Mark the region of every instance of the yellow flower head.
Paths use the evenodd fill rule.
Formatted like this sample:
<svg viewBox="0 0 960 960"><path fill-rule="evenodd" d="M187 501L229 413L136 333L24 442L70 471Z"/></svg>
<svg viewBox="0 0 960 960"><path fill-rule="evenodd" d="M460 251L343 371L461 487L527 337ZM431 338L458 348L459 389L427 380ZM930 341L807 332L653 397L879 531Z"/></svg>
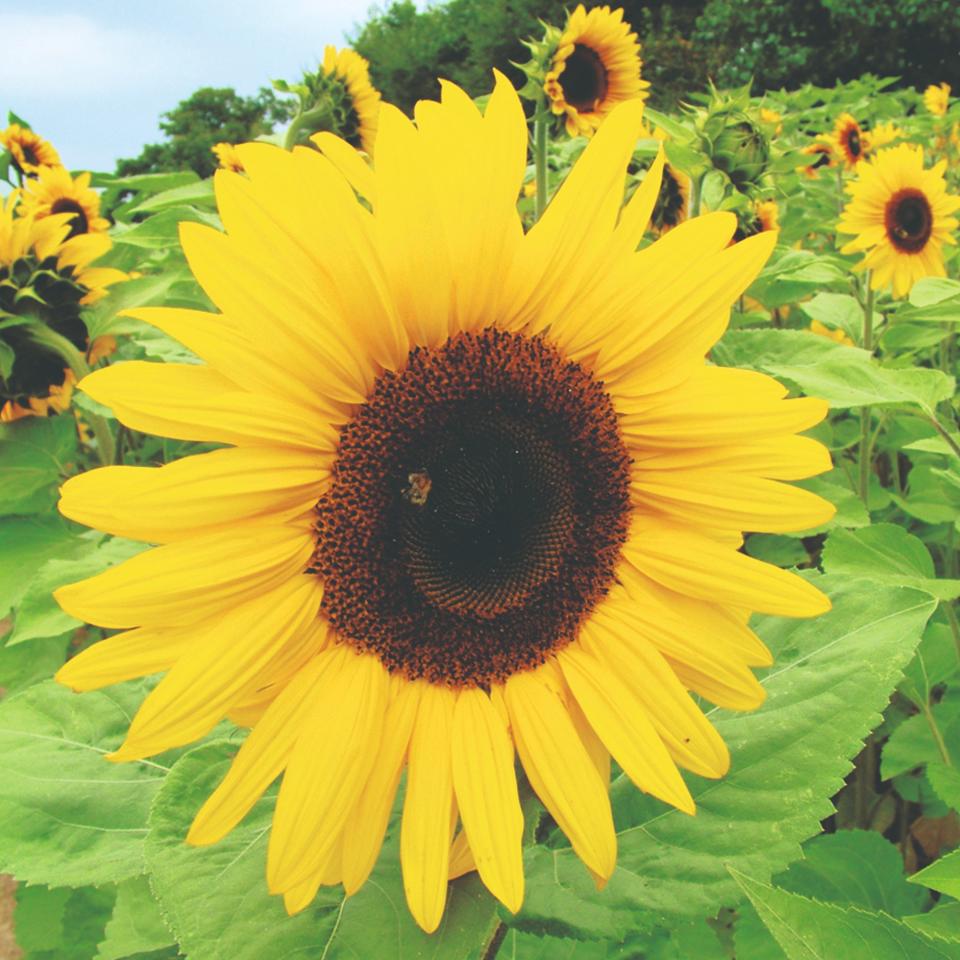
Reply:
<svg viewBox="0 0 960 960"><path fill-rule="evenodd" d="M870 150L870 138L868 133L861 128L854 117L848 113L844 113L837 119L832 139L832 143L838 156L842 158L847 169L853 169L859 161L863 159Z"/></svg>
<svg viewBox="0 0 960 960"><path fill-rule="evenodd" d="M749 237L764 233L773 233L779 229L779 207L775 200L753 201L748 213L740 218L739 223L731 242L738 243Z"/></svg>
<svg viewBox="0 0 960 960"><path fill-rule="evenodd" d="M906 135L904 131L893 122L879 123L869 131L869 150L875 151L899 139L903 139Z"/></svg>
<svg viewBox="0 0 960 960"><path fill-rule="evenodd" d="M381 100L380 94L371 83L369 75L369 62L350 48L338 51L333 45L327 45L325 51L321 70L326 76L335 78L341 82L347 95L343 115L338 126L338 134L352 146L361 148L371 156L376 136Z"/></svg>
<svg viewBox="0 0 960 960"><path fill-rule="evenodd" d="M52 145L29 129L13 123L0 133L0 144L9 151L17 168L24 174L34 175L41 166L59 166L61 162L58 154Z"/></svg>
<svg viewBox="0 0 960 960"><path fill-rule="evenodd" d="M243 166L235 146L226 142L221 142L214 145L211 149L218 160L219 168L235 172L244 172Z"/></svg>
<svg viewBox="0 0 960 960"><path fill-rule="evenodd" d="M944 175L946 162L942 161L929 170L923 169L923 147L903 144L883 151L873 159L858 165L856 179L846 187L852 197L844 209L837 228L840 233L854 234L855 238L843 247L843 252L869 251L859 267L872 269L871 285L876 289L892 284L894 296L904 297L919 278L945 275L941 248L944 243L956 243L951 234L959 223L952 215L960 206L960 198L947 193Z"/></svg>
<svg viewBox="0 0 960 960"><path fill-rule="evenodd" d="M812 179L818 178L820 169L834 166L835 160L835 155L831 140L827 138L822 138L808 144L802 148L801 153L811 159L797 167L796 171L803 174Z"/></svg>
<svg viewBox="0 0 960 960"><path fill-rule="evenodd" d="M779 135L782 129L782 116L778 111L767 108L760 108L760 118L763 123L773 128L773 136Z"/></svg>
<svg viewBox="0 0 960 960"><path fill-rule="evenodd" d="M31 215L37 220L53 215L66 214L70 216L70 237L88 233L105 232L109 227L109 222L100 215L100 196L90 187L91 173L83 173L74 179L65 168L43 166L36 171L36 176L25 183L20 207L18 211L19 215Z"/></svg>
<svg viewBox="0 0 960 960"><path fill-rule="evenodd" d="M616 105L631 99L646 99L649 84L641 78L640 45L629 24L624 21L622 9L612 11L608 6L592 8L589 13L581 3L568 18L543 85L553 113L565 117L566 130L570 136L591 135Z"/></svg>
<svg viewBox="0 0 960 960"><path fill-rule="evenodd" d="M948 109L951 90L951 86L944 82L938 85L929 85L925 90L923 96L925 106L930 113L936 116L944 116Z"/></svg>
<svg viewBox="0 0 960 960"><path fill-rule="evenodd" d="M679 769L721 778L729 752L689 691L727 708L751 709L765 696L749 667L770 663L770 655L747 625L748 611L814 617L830 604L808 581L739 552L742 530L807 530L832 516L831 505L789 482L830 468L826 448L797 434L823 419L826 403L794 398L767 375L708 365L704 357L726 328L729 307L760 271L777 238L768 232L728 248L736 218L720 212L685 223L682 244L666 238L637 251L659 194L662 155L621 212L626 173L643 117L639 100L612 109L533 230L525 233L517 208L529 139L523 109L513 86L500 75L482 114L464 90L445 82L440 102L420 103L416 123L384 105L371 166L341 139L317 137L318 150L253 143L237 147L248 177L225 174L215 184L228 233L197 223L182 224L183 252L218 312L142 307L133 314L178 339L202 359L202 364L116 363L84 379L80 387L133 429L227 445L162 466L107 468L71 478L62 488L61 512L78 521L160 546L56 593L64 608L87 621L123 631L80 652L58 672L60 681L85 691L144 674L167 672L137 713L114 761L145 757L205 736L226 715L253 727L226 777L196 815L187 842L211 845L231 831L281 773L267 857L267 883L293 914L309 905L322 883L360 889L378 857L400 777L406 769L400 852L408 908L427 932L441 923L450 876L472 869L510 912L524 897L521 814L515 760L580 857L602 883L616 867L616 840L608 791L611 756L640 789L689 813L695 806Z"/></svg>
<svg viewBox="0 0 960 960"><path fill-rule="evenodd" d="M840 328L829 328L821 322L812 318L809 328L810 332L826 338L843 345L854 346L852 339Z"/></svg>
<svg viewBox="0 0 960 960"><path fill-rule="evenodd" d="M87 349L86 329L80 316L80 307L104 295L109 285L125 278L124 274L114 269L93 267L91 263L109 250L111 245L109 237L102 233L71 234L73 214L61 213L38 216L32 211L20 212L21 194L18 190L0 204L0 315L25 316L48 327L68 340L81 352ZM14 352L14 364L10 376L0 379L0 400L11 400L24 409L34 409L33 400L58 396L51 388L65 384L62 357L38 346L31 335L31 325L20 323L0 328L0 340Z"/></svg>

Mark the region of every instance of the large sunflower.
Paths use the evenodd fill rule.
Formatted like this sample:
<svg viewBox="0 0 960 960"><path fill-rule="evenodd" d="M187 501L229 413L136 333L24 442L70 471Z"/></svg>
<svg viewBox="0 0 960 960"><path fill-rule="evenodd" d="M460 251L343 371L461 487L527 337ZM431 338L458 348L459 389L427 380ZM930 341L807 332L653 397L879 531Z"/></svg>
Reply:
<svg viewBox="0 0 960 960"><path fill-rule="evenodd" d="M645 99L649 84L641 79L640 45L629 24L623 21L623 10L611 11L608 6L592 8L588 13L581 3L568 18L543 85L553 114L565 117L565 126L570 136L591 135L605 118L618 104L631 99Z"/></svg>
<svg viewBox="0 0 960 960"><path fill-rule="evenodd" d="M105 296L107 287L127 276L118 270L90 265L112 247L109 237L101 232L71 236L73 215L62 212L38 218L33 211L21 212L21 194L17 190L0 207L0 316L8 319L0 329L0 342L15 353L12 369L7 377L0 377L0 401L40 412L30 400L46 401L63 396L62 390L51 393L51 387L63 387L65 377L62 355L37 342L33 324L39 323L67 341L79 352L87 351L87 330L80 316L80 308ZM58 409L54 401L48 409ZM19 316L33 323L18 321Z"/></svg>
<svg viewBox="0 0 960 960"><path fill-rule="evenodd" d="M82 173L74 179L65 168L44 166L37 169L35 177L25 183L19 212L24 215L31 214L38 220L51 215L66 214L70 216L70 237L92 232L103 232L109 228L109 221L100 216L100 196L90 187L91 173Z"/></svg>
<svg viewBox="0 0 960 960"><path fill-rule="evenodd" d="M59 166L61 162L58 154L54 147L31 130L14 122L0 133L0 144L9 151L17 168L24 174L33 175L43 166Z"/></svg>
<svg viewBox="0 0 960 960"><path fill-rule="evenodd" d="M709 366L703 356L726 327L729 306L757 274L776 242L769 232L727 249L736 221L728 212L699 217L637 253L659 190L662 157L622 211L626 167L640 128L642 103L623 104L601 127L535 227L524 235L516 204L526 164L527 130L519 98L500 76L483 116L462 89L444 83L441 102L420 102L416 125L385 105L371 169L342 141L318 137L327 154L254 143L238 147L247 176L218 171L214 183L226 233L190 222L180 228L185 255L221 314L157 307L134 312L194 350L204 365L125 362L90 375L81 386L133 429L233 445L156 468L110 467L71 478L62 489L61 512L83 523L160 546L107 572L57 591L63 608L95 624L124 630L68 661L57 677L79 691L165 670L112 760L140 758L204 736L226 715L253 727L225 779L195 817L188 842L212 844L233 829L272 781L283 774L268 849L267 882L293 913L310 903L320 883L360 888L377 858L402 771L407 771L400 844L407 903L428 932L441 922L449 876L473 865L494 895L516 912L524 891L515 750L531 785L600 884L615 868L616 842L607 789L611 755L640 788L691 814L695 807L677 766L714 778L728 769L728 751L687 691L736 710L759 705L764 692L748 668L771 659L747 625L748 610L812 617L830 605L807 581L740 553L741 530L782 531L818 526L834 512L828 503L783 481L817 474L830 464L825 447L797 434L824 417L824 402L794 398L765 375Z"/></svg>
<svg viewBox="0 0 960 960"><path fill-rule="evenodd" d="M860 160L864 159L870 148L869 134L862 129L854 117L848 113L842 113L836 122L832 140L837 155L842 158L847 169L853 169Z"/></svg>
<svg viewBox="0 0 960 960"><path fill-rule="evenodd" d="M944 176L947 161L941 161L928 171L923 168L923 147L903 144L881 152L874 159L857 165L857 178L846 187L852 198L845 207L837 228L840 233L855 234L855 238L843 247L843 252L869 251L860 267L873 269L871 284L876 290L892 283L894 296L905 296L916 281L924 277L945 275L941 245L956 242L952 234L959 222L952 215L960 206L960 197L947 194Z"/></svg>
<svg viewBox="0 0 960 960"><path fill-rule="evenodd" d="M335 79L342 87L344 98L340 109L343 115L338 118L337 128L340 136L355 148L360 148L371 155L376 137L377 125L381 102L380 94L370 81L368 61L351 49L338 50L329 44L325 49L321 70L326 77Z"/></svg>

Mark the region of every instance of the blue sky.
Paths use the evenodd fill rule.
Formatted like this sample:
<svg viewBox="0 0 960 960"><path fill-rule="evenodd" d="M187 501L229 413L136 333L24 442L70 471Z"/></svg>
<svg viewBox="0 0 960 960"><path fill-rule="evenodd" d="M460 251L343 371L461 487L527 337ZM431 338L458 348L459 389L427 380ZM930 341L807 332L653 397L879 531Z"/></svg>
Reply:
<svg viewBox="0 0 960 960"><path fill-rule="evenodd" d="M68 168L112 171L116 158L137 155L144 143L161 140L158 117L201 86L230 86L247 95L276 76L293 80L303 68L315 67L326 43L343 45L347 33L366 19L371 0L114 0L87 0L83 3L36 0L33 4L0 0L3 52L0 62L0 121L10 108L29 121L35 130L55 144Z"/></svg>

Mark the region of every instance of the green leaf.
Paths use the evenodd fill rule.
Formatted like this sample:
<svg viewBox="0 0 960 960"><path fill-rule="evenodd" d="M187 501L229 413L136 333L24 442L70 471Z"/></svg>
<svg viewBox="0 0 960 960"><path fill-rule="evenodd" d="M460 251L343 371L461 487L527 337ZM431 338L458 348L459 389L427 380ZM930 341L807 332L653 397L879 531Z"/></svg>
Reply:
<svg viewBox="0 0 960 960"><path fill-rule="evenodd" d="M27 882L62 887L121 881L143 873L143 848L149 807L167 770L160 762L146 760L121 764L107 763L105 754L118 746L145 691L144 683L130 683L79 696L50 680L0 702L0 868Z"/></svg>
<svg viewBox="0 0 960 960"><path fill-rule="evenodd" d="M893 495L894 502L910 515L926 523L936 524L954 521L960 514L960 493L937 471L926 464L919 464L912 468L908 477L908 489L905 496Z"/></svg>
<svg viewBox="0 0 960 960"><path fill-rule="evenodd" d="M952 279L931 277L922 279L915 283L909 294L909 306L902 307L895 313L895 321L924 322L960 322L960 282Z"/></svg>
<svg viewBox="0 0 960 960"><path fill-rule="evenodd" d="M960 902L951 902L937 905L929 912L904 918L904 922L913 929L928 936L951 940L960 941Z"/></svg>
<svg viewBox="0 0 960 960"><path fill-rule="evenodd" d="M638 925L669 924L677 919L708 916L739 898L726 865L750 870L753 875L770 877L800 855L799 843L820 831L820 820L834 812L829 798L839 789L865 736L875 727L905 664L909 661L936 602L926 594L905 588L879 587L875 582L826 577L813 580L833 598L833 612L813 621L763 617L756 627L778 660L764 679L768 700L756 713L734 715L716 709L710 716L732 751L731 772L719 782L688 777L699 810L691 818L640 793L622 776L612 787L619 837L618 867L604 892L598 895L590 877L570 849L535 847L527 852L527 897L517 923L524 929L585 938L621 936Z"/></svg>
<svg viewBox="0 0 960 960"><path fill-rule="evenodd" d="M0 646L0 687L7 697L40 681L51 678L66 659L66 653L70 638L70 634L38 641L28 646Z"/></svg>
<svg viewBox="0 0 960 960"><path fill-rule="evenodd" d="M111 917L107 924L94 960L121 960L131 955L152 951L174 944L173 936L165 923L159 907L151 891L146 876L122 882L118 887L116 900Z"/></svg>
<svg viewBox="0 0 960 960"><path fill-rule="evenodd" d="M29 417L10 423L0 424L0 516L39 513L50 509L56 498L58 485L69 472L69 465L75 460L78 442L76 424L72 416L61 415L50 417Z"/></svg>
<svg viewBox="0 0 960 960"><path fill-rule="evenodd" d="M342 887L322 887L312 905L293 918L287 915L281 898L268 894L265 873L265 855L275 796L263 797L241 824L219 843L208 847L188 847L183 840L196 811L224 776L237 745L217 741L199 747L178 760L153 805L145 854L153 889L182 949L193 960L253 960L321 956L328 960L375 957L408 960L475 960L498 924L494 902L475 874L456 880L450 887L447 910L439 930L433 936L422 933L411 918L404 899L396 835L389 838L371 878L357 895L345 900Z"/></svg>
<svg viewBox="0 0 960 960"><path fill-rule="evenodd" d="M154 194L147 199L126 210L127 215L158 211L172 207L177 207L192 204L197 204L213 208L215 204L212 180L208 179L185 184Z"/></svg>
<svg viewBox="0 0 960 960"><path fill-rule="evenodd" d="M809 555L797 538L765 534L751 534L745 542L745 552L749 555L776 565L786 567L792 567L809 561Z"/></svg>
<svg viewBox="0 0 960 960"><path fill-rule="evenodd" d="M929 623L913 660L905 671L904 681L901 685L901 691L913 701L918 708L929 703L933 688L951 678L956 674L958 667L957 649L950 629L946 624L935 622Z"/></svg>
<svg viewBox="0 0 960 960"><path fill-rule="evenodd" d="M960 298L960 281L947 278L935 277L925 277L916 282L911 289L908 298L911 305L917 307L922 307L936 304L951 298Z"/></svg>
<svg viewBox="0 0 960 960"><path fill-rule="evenodd" d="M16 356L14 350L5 341L0 341L0 381L9 377L12 371Z"/></svg>
<svg viewBox="0 0 960 960"><path fill-rule="evenodd" d="M788 330L734 330L727 333L715 355L718 362L755 369L794 383L807 395L824 399L836 410L866 405L915 404L931 416L938 403L953 396L954 379L941 371L927 368L884 368L865 351L842 345L807 332Z"/></svg>
<svg viewBox="0 0 960 960"><path fill-rule="evenodd" d="M823 549L822 566L825 573L868 578L923 590L944 601L960 596L960 580L937 580L933 561L923 541L897 525L880 523L854 531L839 529L830 534Z"/></svg>
<svg viewBox="0 0 960 960"><path fill-rule="evenodd" d="M960 945L928 938L887 914L822 902L768 886L734 871L730 871L790 960L893 960L960 960Z"/></svg>
<svg viewBox="0 0 960 960"><path fill-rule="evenodd" d="M81 535L81 529L58 516L43 517L16 517L0 518L0 618L4 617L12 607L16 605L28 588L32 578L44 563L52 557L71 557L84 548L85 543Z"/></svg>
<svg viewBox="0 0 960 960"><path fill-rule="evenodd" d="M933 735L928 718L922 712L908 718L896 728L882 748L880 773L883 780L887 780L930 762L936 762L942 759L940 749ZM949 750L952 745L960 746L960 691L949 691L946 697L931 708L931 713Z"/></svg>
<svg viewBox="0 0 960 960"><path fill-rule="evenodd" d="M858 528L870 525L870 516L860 496L850 486L841 470L835 469L828 474L800 481L796 484L824 498L835 506L837 512L830 520L818 527L807 530L790 533L791 537L804 538L839 528Z"/></svg>
<svg viewBox="0 0 960 960"><path fill-rule="evenodd" d="M897 917L920 910L927 898L923 891L911 886L904 875L902 857L897 847L877 832L865 830L843 830L832 834L823 834L806 843L803 851L804 859L793 863L788 870L775 878L776 887L795 893L836 903L853 905L882 911Z"/></svg>
<svg viewBox="0 0 960 960"><path fill-rule="evenodd" d="M856 342L861 338L864 312L857 300L848 294L828 293L819 293L808 301L799 304L800 309L812 320L817 320L829 328L841 330Z"/></svg>
<svg viewBox="0 0 960 960"><path fill-rule="evenodd" d="M956 898L960 898L960 848L940 858L922 870L910 876L910 882L922 885Z"/></svg>
<svg viewBox="0 0 960 960"><path fill-rule="evenodd" d="M131 245L147 249L164 249L170 247L176 247L179 243L179 224L183 222L197 222L219 227L219 220L212 215L189 206L176 206L165 210L140 222L125 230L116 232L113 236L116 243Z"/></svg>
<svg viewBox="0 0 960 960"><path fill-rule="evenodd" d="M937 796L948 806L955 810L960 811L960 771L939 761L928 762L926 772L930 783Z"/></svg>
<svg viewBox="0 0 960 960"><path fill-rule="evenodd" d="M176 271L168 270L158 274L132 279L114 287L107 296L86 312L85 320L91 340L108 333L122 333L142 329L142 322L120 316L126 311L137 307L161 304L168 299L171 288L180 278Z"/></svg>
<svg viewBox="0 0 960 960"><path fill-rule="evenodd" d="M100 889L85 887L76 890L50 889L40 886L22 886L18 887L14 923L18 945L24 950L24 960L90 960L101 937L115 897L115 890L111 887Z"/></svg>
<svg viewBox="0 0 960 960"><path fill-rule="evenodd" d="M121 538L105 538L100 534L91 532L82 537L89 549L71 559L51 559L44 564L32 579L15 613L13 631L7 642L11 646L29 640L60 635L83 623L62 610L52 595L52 591L63 585L93 576L147 549L145 544Z"/></svg>

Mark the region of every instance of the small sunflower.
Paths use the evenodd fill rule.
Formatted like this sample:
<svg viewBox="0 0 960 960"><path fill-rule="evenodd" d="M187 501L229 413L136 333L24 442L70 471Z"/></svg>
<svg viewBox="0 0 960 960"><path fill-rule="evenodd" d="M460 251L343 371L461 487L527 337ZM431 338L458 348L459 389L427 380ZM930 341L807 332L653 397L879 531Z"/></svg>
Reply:
<svg viewBox="0 0 960 960"><path fill-rule="evenodd" d="M623 10L612 11L608 6L592 8L588 13L581 3L568 18L543 85L553 114L565 117L566 130L570 136L591 135L616 105L627 100L646 98L649 84L640 78L642 64L637 36L623 19Z"/></svg>
<svg viewBox="0 0 960 960"><path fill-rule="evenodd" d="M771 659L747 624L748 610L813 617L830 605L808 581L740 553L741 530L782 531L818 526L834 512L827 502L786 482L828 469L826 448L797 434L823 419L824 402L795 398L767 375L706 365L704 356L726 327L730 305L760 271L777 238L769 232L727 249L736 221L728 212L699 217L637 252L659 192L662 156L621 211L626 169L641 125L641 102L612 110L535 226L525 234L516 206L525 170L528 130L516 91L499 75L483 115L463 90L444 82L441 101L419 104L416 124L384 105L372 167L342 141L316 138L325 153L254 143L238 147L247 176L218 171L214 185L227 232L183 223L184 254L220 313L153 307L134 314L186 344L204 364L117 363L86 378L81 387L133 429L232 445L160 467L109 467L70 478L62 489L61 511L80 522L161 546L56 593L62 607L93 623L124 630L70 659L57 677L79 691L165 670L112 760L143 758L205 735L226 715L253 727L227 775L196 816L187 842L210 845L229 833L282 773L267 855L267 882L292 914L308 906L321 883L358 891L377 860L402 772L406 769L400 848L406 898L417 923L430 932L441 923L450 875L472 868L509 911L519 910L524 894L521 809L514 760L600 884L615 869L616 841L608 792L611 755L639 788L691 814L695 806L677 766L714 778L728 770L728 751L688 691L729 708L753 709L764 696L749 667Z"/></svg>
<svg viewBox="0 0 960 960"><path fill-rule="evenodd" d="M779 207L775 200L753 201L746 215L740 216L738 225L731 242L738 243L749 237L755 236L762 233L777 231L779 226Z"/></svg>
<svg viewBox="0 0 960 960"><path fill-rule="evenodd" d="M87 350L87 330L80 316L80 308L102 297L110 285L126 278L121 271L89 265L110 249L111 241L105 233L90 233L71 236L73 216L67 212L39 217L32 211L20 212L21 193L16 191L0 205L0 316L27 317L41 322L82 352ZM13 323L0 327L0 340L13 350L15 359L10 376L0 379L0 400L13 402L24 409L33 409L31 399L42 400L58 395L51 390L65 384L62 356L36 344L29 324Z"/></svg>
<svg viewBox="0 0 960 960"><path fill-rule="evenodd" d="M321 71L324 76L335 79L340 85L344 94L342 101L338 106L337 133L353 147L362 149L371 156L375 140L381 101L381 95L371 83L369 75L369 62L350 48L338 51L332 44L325 47Z"/></svg>
<svg viewBox="0 0 960 960"><path fill-rule="evenodd" d="M25 183L20 207L18 211L19 215L31 215L37 220L51 215L68 214L70 227L69 237L90 233L105 232L109 227L109 221L100 216L100 196L90 187L91 173L82 173L74 179L65 168L44 166L37 169L36 176Z"/></svg>
<svg viewBox="0 0 960 960"><path fill-rule="evenodd" d="M18 124L13 123L0 133L0 144L10 152L15 166L25 175L35 175L39 168L45 166L60 166L61 162L58 153L52 145L29 129Z"/></svg>
<svg viewBox="0 0 960 960"><path fill-rule="evenodd" d="M854 117L848 113L842 113L836 122L832 139L837 155L842 158L847 169L853 169L859 161L865 157L871 147L868 133L862 129Z"/></svg>
<svg viewBox="0 0 960 960"><path fill-rule="evenodd" d="M894 296L905 296L916 281L924 277L945 275L941 245L956 242L952 234L959 222L952 215L960 206L960 197L947 194L944 176L947 161L941 161L928 171L923 168L923 147L904 144L883 151L871 160L857 165L857 178L846 187L852 197L844 209L837 228L840 233L855 234L855 239L843 246L843 252L869 251L859 267L872 269L871 287L878 289L892 283Z"/></svg>
<svg viewBox="0 0 960 960"><path fill-rule="evenodd" d="M221 142L214 145L211 149L218 161L219 169L228 170L234 172L243 172L243 166L235 146L226 142Z"/></svg>
<svg viewBox="0 0 960 960"><path fill-rule="evenodd" d="M818 178L820 169L834 166L835 154L832 144L823 140L818 140L803 147L800 153L810 158L807 162L797 167L796 171L803 174L812 179Z"/></svg>
<svg viewBox="0 0 960 960"><path fill-rule="evenodd" d="M938 85L931 84L925 90L923 96L925 106L930 113L936 116L944 116L948 109L951 90L951 86L944 82Z"/></svg>
<svg viewBox="0 0 960 960"><path fill-rule="evenodd" d="M65 412L70 406L76 379L72 369L63 368L63 381L59 384L50 384L47 396L26 398L27 407L11 400L6 401L0 409L0 422L10 422L28 417L42 416Z"/></svg>

